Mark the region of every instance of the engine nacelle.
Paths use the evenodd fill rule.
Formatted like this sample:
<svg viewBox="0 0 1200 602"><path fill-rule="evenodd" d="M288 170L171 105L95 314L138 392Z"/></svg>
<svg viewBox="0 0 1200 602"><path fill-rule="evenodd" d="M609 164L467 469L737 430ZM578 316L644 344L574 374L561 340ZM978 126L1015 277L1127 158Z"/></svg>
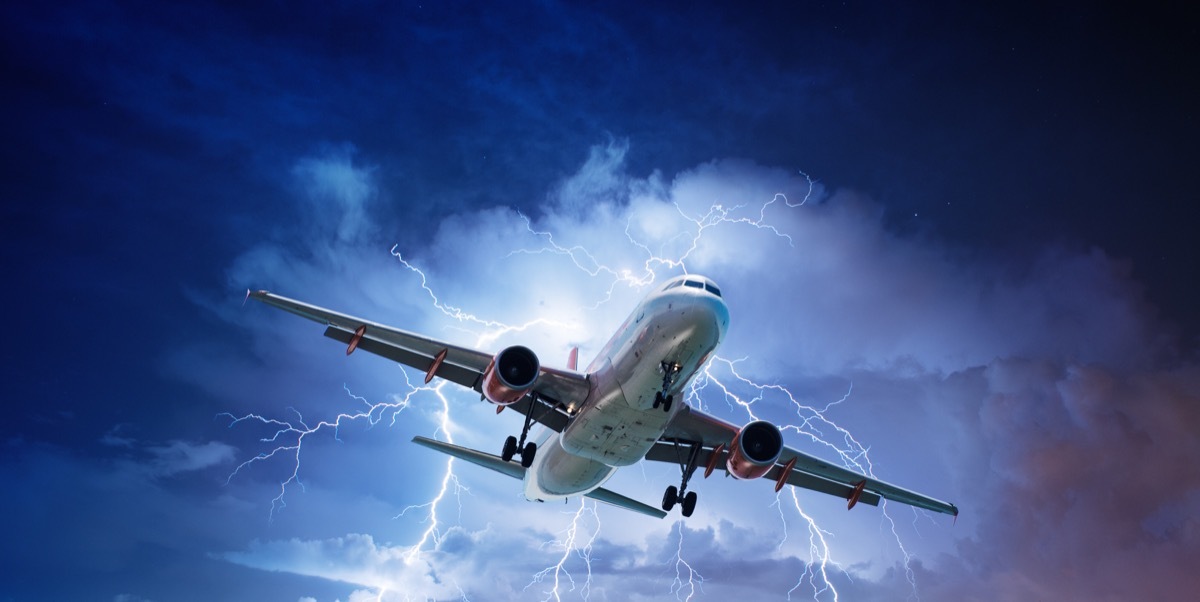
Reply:
<svg viewBox="0 0 1200 602"><path fill-rule="evenodd" d="M527 347L513 346L500 351L493 359L484 374L481 387L484 396L493 403L505 406L520 400L533 386L539 374L540 364L536 354Z"/></svg>
<svg viewBox="0 0 1200 602"><path fill-rule="evenodd" d="M767 473L781 455L783 444L781 432L775 425L765 421L756 421L748 424L741 429L732 443L727 462L727 469L730 474L739 479L752 479L761 477Z"/></svg>

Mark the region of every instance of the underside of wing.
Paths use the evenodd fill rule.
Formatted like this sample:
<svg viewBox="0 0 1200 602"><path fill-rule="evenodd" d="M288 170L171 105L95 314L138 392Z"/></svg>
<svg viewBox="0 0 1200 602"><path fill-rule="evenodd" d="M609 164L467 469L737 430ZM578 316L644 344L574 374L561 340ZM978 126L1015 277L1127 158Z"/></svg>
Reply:
<svg viewBox="0 0 1200 602"><path fill-rule="evenodd" d="M958 508L952 504L879 480L783 445L781 438L775 448L779 453L773 460L767 459L754 476L772 480L777 489L788 484L847 499L849 508L858 503L878 505L880 499L886 499L933 511L957 516ZM679 463L686 471L690 462L692 470L703 469L706 476L716 469L721 468L729 471L731 452L738 444L738 438L744 429L715 417L685 406L676 416L669 425L662 439L653 446L646 456L647 460Z"/></svg>
<svg viewBox="0 0 1200 602"><path fill-rule="evenodd" d="M325 336L345 344L347 355L359 349L391 360L423 372L427 383L436 376L484 394L485 376L499 356L449 343L295 300L265 291L248 292L251 298L325 325ZM571 410L582 405L590 391L590 383L585 375L573 371L542 367L535 358L533 362L538 368L535 378L531 378L528 388L516 391L504 404L546 426L557 431L565 428Z"/></svg>

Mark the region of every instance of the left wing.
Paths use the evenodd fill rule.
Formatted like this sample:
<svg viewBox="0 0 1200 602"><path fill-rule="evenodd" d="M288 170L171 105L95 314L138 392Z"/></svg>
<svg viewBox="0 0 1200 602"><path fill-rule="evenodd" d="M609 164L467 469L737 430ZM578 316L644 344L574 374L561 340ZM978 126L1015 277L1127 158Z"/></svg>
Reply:
<svg viewBox="0 0 1200 602"><path fill-rule="evenodd" d="M785 483L851 500L850 507L859 502L877 506L880 499L886 499L933 511L957 516L959 510L955 505L852 471L785 445L776 463L763 477L779 484ZM646 460L683 463L686 458L685 446L699 444L701 449L695 463L697 467L723 466L728 458L729 448L740 427L684 405L668 426L664 435L647 453Z"/></svg>
<svg viewBox="0 0 1200 602"><path fill-rule="evenodd" d="M248 293L248 297L319 323L326 325L325 336L347 344L347 356L358 348L425 372L427 381L436 376L480 392L483 375L495 356L484 352L448 343L260 290ZM556 431L564 430L568 419L564 407L581 405L589 393L590 385L586 376L571 370L560 370L542 366L532 391L554 410L533 412L534 419ZM510 406L523 414L529 414L535 406L532 396L526 396Z"/></svg>

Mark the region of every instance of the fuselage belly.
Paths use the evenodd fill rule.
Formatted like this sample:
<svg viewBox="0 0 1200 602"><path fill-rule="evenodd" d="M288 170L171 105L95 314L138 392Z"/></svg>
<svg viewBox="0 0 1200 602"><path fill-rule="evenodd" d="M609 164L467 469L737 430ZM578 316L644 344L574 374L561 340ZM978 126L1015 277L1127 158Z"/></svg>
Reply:
<svg viewBox="0 0 1200 602"><path fill-rule="evenodd" d="M682 398L682 389L721 341L728 326L729 312L709 281L695 277L681 277L667 283L663 289L640 304L587 370L593 387L588 398L562 433L548 432L524 480L527 499L549 500L585 494L602 485L619 467L631 465L641 460L662 435L683 402L673 404L668 412L655 405L656 394L664 392ZM663 379L670 365L678 371L675 378ZM712 291L694 285L707 283Z"/></svg>

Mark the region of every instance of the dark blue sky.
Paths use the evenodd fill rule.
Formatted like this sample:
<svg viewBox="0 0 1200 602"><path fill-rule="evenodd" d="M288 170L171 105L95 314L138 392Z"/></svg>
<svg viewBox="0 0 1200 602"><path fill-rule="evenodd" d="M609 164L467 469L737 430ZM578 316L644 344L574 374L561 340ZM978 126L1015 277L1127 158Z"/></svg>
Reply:
<svg viewBox="0 0 1200 602"><path fill-rule="evenodd" d="M698 217L714 204L747 206L789 236L726 222L707 231L686 269L707 272L731 294L735 317L725 356L745 363L758 382L787 384L810 404L833 402L854 384L841 418L873 450L881 476L954 501L965 511L955 530L925 521L899 544L873 518L826 527L848 547L832 577L845 596L896 600L911 593L898 549L915 550L916 589L928 600L992 590L1015 597L1077 595L1139 597L1145 591L1062 576L1106 561L1141 568L1170 599L1200 560L1197 432L1200 247L1193 242L1199 106L1196 22L1176 8L1109 8L1030 3L1003 7L780 3L751 9L716 4L10 3L1 8L3 261L10 285L1 476L6 484L0 599L344 599L391 585L423 596L459 597L406 579L380 580L345 562L345 573L317 570L322 554L359 545L383 556L419 542L419 519L394 518L406 505L424 503L445 467L405 443L437 428L432 408L398 425L313 440L309 485L268 521L287 462L257 465L226 483L235 466L263 451L258 430L213 416L252 412L313 422L349 409L342 386L377 403L406 392L400 368L356 357L349 365L308 325L240 302L246 287L263 288L469 343L486 333L448 323L390 249L431 273L430 287L447 302L486 319L519 324L544 312L575 326L544 335L547 364L580 343L585 355L647 289L602 269L593 278L524 230L523 215L558 244L585 246L596 254L580 263L635 267L650 248L668 257L697 225L659 211L673 203ZM750 519L773 501L760 487L722 483L705 496L710 513L683 530L656 524L644 541L646 526L601 508L596 556L613 563L597 571L594 591L623 600L623 575L651 599L671 595L672 555L681 536L696 552L674 560L727 559L703 568L708 596L782 596L814 561L805 547L754 547L748 541L780 532L778 524ZM512 594L542 565L538 543L562 536L510 483L473 484L467 508L502 509L515 532L493 532L470 517L454 528L476 548L428 547L430 572L461 577L461 590L478 600L482 553L529 553L502 574ZM471 404L459 435L489 450L516 424L490 422ZM808 176L820 183L810 205L757 211L778 192L802 199ZM656 496L669 472L650 476L645 495ZM1049 525L1074 526L1075 535L1048 539ZM777 579L745 579L754 570L777 570ZM1053 559L1036 564L1020 556L1033 549ZM287 542L311 544L306 561ZM374 576L407 572L373 564Z"/></svg>

